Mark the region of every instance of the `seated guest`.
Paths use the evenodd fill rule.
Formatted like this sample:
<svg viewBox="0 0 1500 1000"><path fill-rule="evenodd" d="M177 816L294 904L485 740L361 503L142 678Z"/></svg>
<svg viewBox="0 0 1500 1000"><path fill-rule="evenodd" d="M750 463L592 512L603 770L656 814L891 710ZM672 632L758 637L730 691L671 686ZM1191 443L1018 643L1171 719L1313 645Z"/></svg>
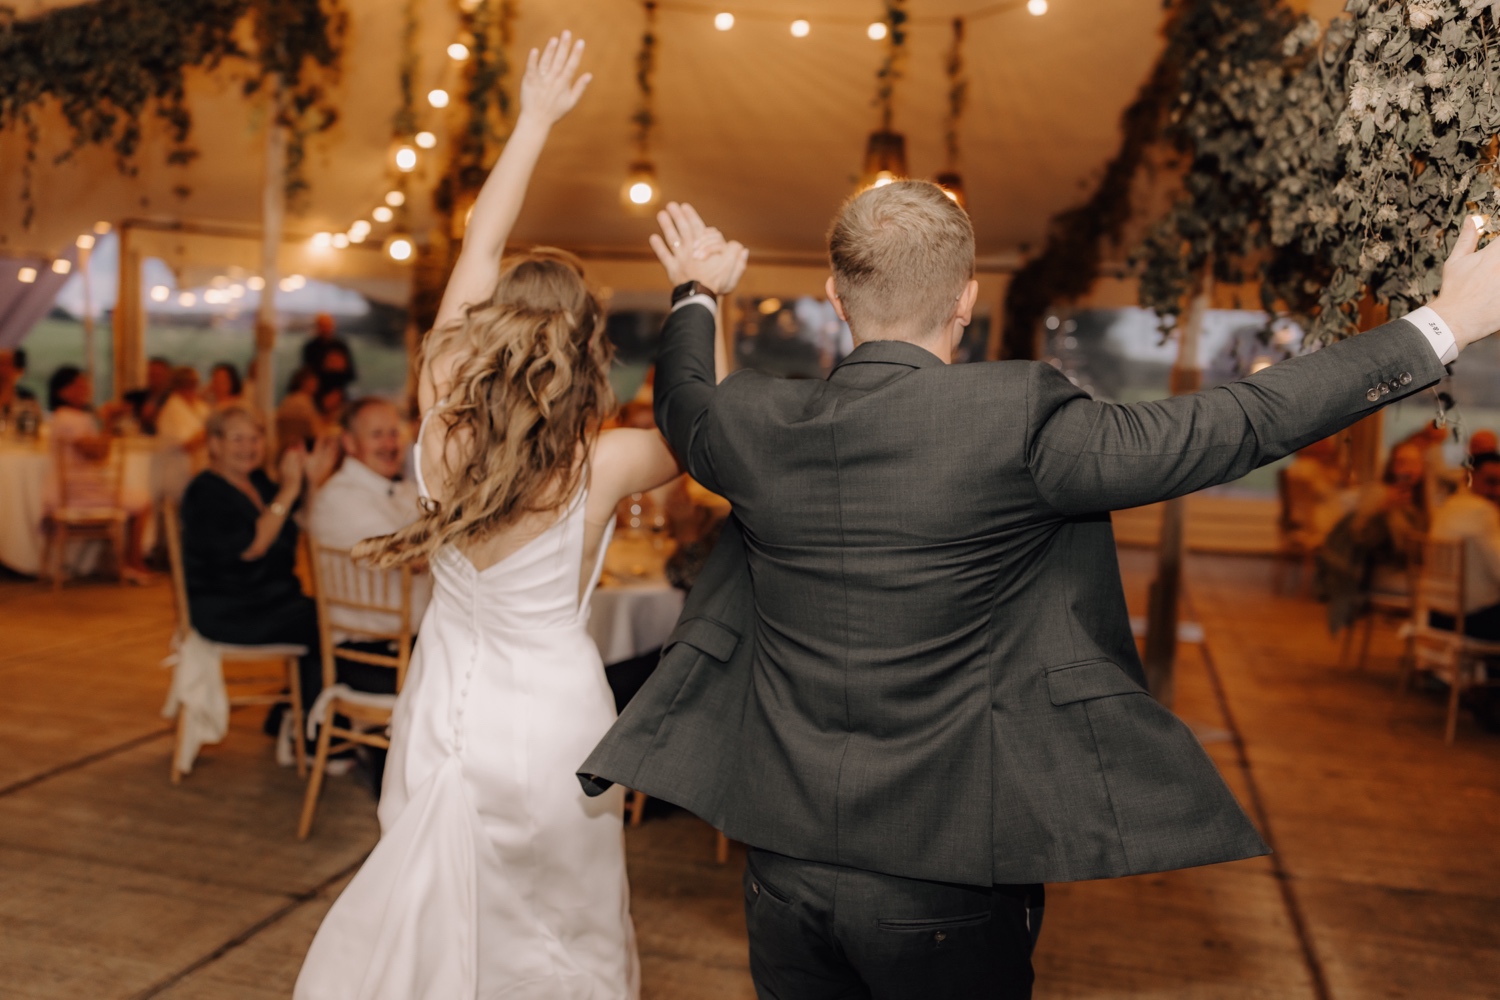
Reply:
<svg viewBox="0 0 1500 1000"><path fill-rule="evenodd" d="M324 435L336 436L342 427L341 419L348 402L347 392L343 385L324 383L320 384L316 398L317 410L321 419Z"/></svg>
<svg viewBox="0 0 1500 1000"><path fill-rule="evenodd" d="M147 361L146 383L145 387L124 393L123 399L141 432L153 436L157 429L157 421L162 407L170 394L174 367L165 358L153 357Z"/></svg>
<svg viewBox="0 0 1500 1000"><path fill-rule="evenodd" d="M1457 493L1438 510L1433 520L1432 537L1439 540L1463 540L1467 543L1464 567L1464 634L1484 641L1500 641L1500 455L1492 451L1473 455L1470 485ZM1500 690L1482 686L1469 692L1469 705L1481 726L1490 731L1500 731ZM1430 624L1435 628L1452 629L1456 621L1450 616L1432 612ZM1488 668L1493 679L1497 666L1492 664ZM1488 434L1493 438L1493 432L1481 431L1474 435Z"/></svg>
<svg viewBox="0 0 1500 1000"><path fill-rule="evenodd" d="M164 495L170 498L180 498L189 480L206 464L206 420L212 408L199 394L199 375L192 367L182 366L173 370L169 393L156 419L156 437L173 448L165 450L159 458L159 477Z"/></svg>
<svg viewBox="0 0 1500 1000"><path fill-rule="evenodd" d="M379 398L364 398L347 407L343 420L342 444L345 456L342 465L312 499L308 528L321 545L348 550L364 539L388 535L413 523L421 515L415 483L401 478L406 456L399 411L394 404ZM379 652L391 652L386 643L363 643L355 632L340 637L338 627L362 626L376 630L395 630L397 624L381 613L337 609L330 620L341 645ZM414 631L431 597L431 579L424 573L412 579L412 623ZM376 691L386 687L393 693L395 677L391 671L361 663L349 663L350 672L370 672L372 679L360 689Z"/></svg>
<svg viewBox="0 0 1500 1000"><path fill-rule="evenodd" d="M182 549L190 618L194 629L210 640L239 644L297 643L309 648L298 667L303 705L309 707L323 687L316 602L303 594L295 569L298 527L291 517L307 490L327 478L335 457L331 446L309 453L299 446L286 449L279 464L279 485L264 472L265 438L256 416L241 406L214 411L207 419L206 436L209 466L188 484L181 503Z"/></svg>
<svg viewBox="0 0 1500 1000"><path fill-rule="evenodd" d="M20 402L35 400L35 394L20 384L24 371L23 365L18 363L17 355L22 353L16 349L0 349L0 414L10 414Z"/></svg>
<svg viewBox="0 0 1500 1000"><path fill-rule="evenodd" d="M1339 519L1349 512L1344 490L1345 470L1340 466L1337 437L1331 437L1316 442L1300 450L1284 472L1286 488L1285 501L1287 509L1283 513L1287 529L1295 533L1301 542L1311 548L1319 547Z"/></svg>
<svg viewBox="0 0 1500 1000"><path fill-rule="evenodd" d="M92 405L93 389L91 376L74 366L66 365L56 371L49 382L49 405L52 411L51 440L58 476L57 504L73 508L122 508L129 514L125 562L121 569L122 577L129 582L141 583L150 578L144 561L143 537L150 520L151 498L143 493L125 492L109 461L114 441L105 431Z"/></svg>
<svg viewBox="0 0 1500 1000"><path fill-rule="evenodd" d="M320 382L318 374L310 368L302 367L294 371L289 381L287 394L277 409L276 420L277 441L284 445L301 440L309 446L320 436L323 421L318 409L316 399Z"/></svg>
<svg viewBox="0 0 1500 1000"><path fill-rule="evenodd" d="M1500 453L1500 438L1495 431L1487 429L1478 429L1470 437L1467 450L1470 457L1476 459L1480 456L1495 453Z"/></svg>
<svg viewBox="0 0 1500 1000"><path fill-rule="evenodd" d="M323 313L316 316L313 336L304 344L302 352L302 365L318 374L323 385L337 385L344 389L357 378L352 353L347 343L335 335L335 322L331 315Z"/></svg>
<svg viewBox="0 0 1500 1000"><path fill-rule="evenodd" d="M1420 445L1407 440L1392 449L1381 483L1370 484L1361 493L1354 511L1336 525L1319 554L1320 569L1329 595L1328 623L1336 633L1359 616L1369 593L1402 594L1410 592L1409 566L1429 526L1425 473L1426 458Z"/></svg>
<svg viewBox="0 0 1500 1000"><path fill-rule="evenodd" d="M233 405L242 405L249 409L253 409L248 400L244 398L243 382L235 366L226 362L221 362L214 365L211 370L208 389L205 395L206 400L212 408L218 409Z"/></svg>

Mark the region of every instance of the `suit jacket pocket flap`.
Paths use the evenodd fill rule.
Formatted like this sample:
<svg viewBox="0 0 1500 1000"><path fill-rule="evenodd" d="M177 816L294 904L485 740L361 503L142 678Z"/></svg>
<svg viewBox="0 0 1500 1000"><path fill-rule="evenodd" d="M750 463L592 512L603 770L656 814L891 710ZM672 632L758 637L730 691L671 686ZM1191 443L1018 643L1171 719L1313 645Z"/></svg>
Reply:
<svg viewBox="0 0 1500 1000"><path fill-rule="evenodd" d="M721 623L709 618L697 617L680 622L670 636L664 648L664 652L680 642L690 645L721 662L729 662L740 640L739 633Z"/></svg>
<svg viewBox="0 0 1500 1000"><path fill-rule="evenodd" d="M1109 659L1096 659L1048 668L1046 676L1051 701L1056 707L1080 701L1120 694L1145 693L1144 689Z"/></svg>

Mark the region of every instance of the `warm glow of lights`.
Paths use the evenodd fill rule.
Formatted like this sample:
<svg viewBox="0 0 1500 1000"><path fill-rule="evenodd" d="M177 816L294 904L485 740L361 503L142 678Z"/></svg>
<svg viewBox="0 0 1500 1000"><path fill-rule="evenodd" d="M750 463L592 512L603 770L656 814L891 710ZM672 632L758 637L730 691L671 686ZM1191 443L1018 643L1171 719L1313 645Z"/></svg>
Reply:
<svg viewBox="0 0 1500 1000"><path fill-rule="evenodd" d="M224 293L216 289L211 288L204 291L203 298L204 304L214 305L221 304L225 299Z"/></svg>
<svg viewBox="0 0 1500 1000"><path fill-rule="evenodd" d="M66 274L70 273L72 266L71 261L64 259L57 259L52 262L51 269L54 273L61 274Z"/></svg>
<svg viewBox="0 0 1500 1000"><path fill-rule="evenodd" d="M96 235L103 235L107 234L111 231L112 227L110 223L105 221L100 221L95 223L93 230Z"/></svg>
<svg viewBox="0 0 1500 1000"><path fill-rule="evenodd" d="M416 134L414 140L417 146L424 149L431 149L435 147L437 143L436 135L429 131L423 131Z"/></svg>
<svg viewBox="0 0 1500 1000"><path fill-rule="evenodd" d="M375 221L383 223L390 222L394 216L392 209L383 205L376 207L371 214Z"/></svg>
<svg viewBox="0 0 1500 1000"><path fill-rule="evenodd" d="M181 292L178 297L178 304L183 307L194 307L197 303L197 298L195 294L191 292Z"/></svg>
<svg viewBox="0 0 1500 1000"><path fill-rule="evenodd" d="M714 22L715 28L720 31L727 31L733 28L735 23L735 18L733 14L729 12L721 12L715 15Z"/></svg>
<svg viewBox="0 0 1500 1000"><path fill-rule="evenodd" d="M888 36L888 28L885 22L872 22L867 29L867 37L872 40L878 41L883 40Z"/></svg>
<svg viewBox="0 0 1500 1000"><path fill-rule="evenodd" d="M278 287L285 292L291 292L296 291L302 288L306 285L306 279L302 276L298 274L293 274L281 279L278 283Z"/></svg>
<svg viewBox="0 0 1500 1000"><path fill-rule="evenodd" d="M464 61L469 57L470 53L469 48L461 42L453 42L447 48L447 53L450 58L456 61Z"/></svg>
<svg viewBox="0 0 1500 1000"><path fill-rule="evenodd" d="M1048 0L1028 0L1027 5L1028 12L1035 16L1040 16L1046 14L1049 8Z"/></svg>
<svg viewBox="0 0 1500 1000"><path fill-rule="evenodd" d="M246 293L246 286L239 283L234 283L229 286L227 290L230 299L237 300L244 297Z"/></svg>
<svg viewBox="0 0 1500 1000"><path fill-rule="evenodd" d="M394 190L387 193L384 200L388 206L395 207L399 207L404 204L405 198L405 194L399 190Z"/></svg>
<svg viewBox="0 0 1500 1000"><path fill-rule="evenodd" d="M262 291L265 287L265 279L260 276L252 276L246 280L246 287L252 291Z"/></svg>
<svg viewBox="0 0 1500 1000"><path fill-rule="evenodd" d="M414 250L413 244L407 237L398 237L391 240L386 249L389 256L394 260L400 262L410 259Z"/></svg>
<svg viewBox="0 0 1500 1000"><path fill-rule="evenodd" d="M91 234L82 234L76 238L76 246L81 249L86 250L92 249L95 245L95 237Z"/></svg>
<svg viewBox="0 0 1500 1000"><path fill-rule="evenodd" d="M347 234L343 233L339 233L332 236L332 246L337 249L344 249L349 246L350 240Z"/></svg>
<svg viewBox="0 0 1500 1000"><path fill-rule="evenodd" d="M810 34L810 23L804 19L793 20L790 27L790 31L793 37L801 38L806 37Z"/></svg>
<svg viewBox="0 0 1500 1000"><path fill-rule="evenodd" d="M774 315L782 309L783 303L779 298L773 297L762 299L758 306L759 312L764 315Z"/></svg>
<svg viewBox="0 0 1500 1000"><path fill-rule="evenodd" d="M404 172L409 172L415 169L417 161L417 154L415 150L408 146L402 146L397 151L395 157L395 162L398 169Z"/></svg>
<svg viewBox="0 0 1500 1000"><path fill-rule="evenodd" d="M19 282L29 284L35 282L38 274L37 270L32 267L23 267L18 270L17 278Z"/></svg>
<svg viewBox="0 0 1500 1000"><path fill-rule="evenodd" d="M351 241L356 242L362 242L369 234L372 228L371 223L367 220L360 219L352 223L348 231L348 236Z"/></svg>
<svg viewBox="0 0 1500 1000"><path fill-rule="evenodd" d="M1262 355L1255 358L1250 367L1250 374L1254 374L1272 366L1273 360L1266 356Z"/></svg>
<svg viewBox="0 0 1500 1000"><path fill-rule="evenodd" d="M332 234L328 232L324 231L315 233L310 241L312 246L317 249L326 249L330 247L332 242Z"/></svg>
<svg viewBox="0 0 1500 1000"><path fill-rule="evenodd" d="M152 301L160 303L167 301L170 296L170 289L164 285L156 285L151 288L149 295Z"/></svg>
<svg viewBox="0 0 1500 1000"><path fill-rule="evenodd" d="M957 192L947 188L942 188L943 192L949 199L955 203L958 203L959 199Z"/></svg>
<svg viewBox="0 0 1500 1000"><path fill-rule="evenodd" d="M882 171L876 175L872 187L882 187L891 184L897 179L895 175L888 171Z"/></svg>
<svg viewBox="0 0 1500 1000"><path fill-rule="evenodd" d="M429 103L432 107L440 109L448 106L450 98L448 92L440 88L436 88L428 92L427 97Z"/></svg>
<svg viewBox="0 0 1500 1000"><path fill-rule="evenodd" d="M654 199L654 189L650 183L645 181L638 181L630 185L628 192L628 197L633 204L643 206L648 204Z"/></svg>

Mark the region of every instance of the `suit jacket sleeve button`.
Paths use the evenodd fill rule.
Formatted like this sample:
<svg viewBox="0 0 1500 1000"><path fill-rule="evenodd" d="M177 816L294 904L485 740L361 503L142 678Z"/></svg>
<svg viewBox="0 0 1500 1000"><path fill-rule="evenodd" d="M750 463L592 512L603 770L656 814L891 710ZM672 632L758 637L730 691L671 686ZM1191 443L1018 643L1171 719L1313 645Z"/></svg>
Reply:
<svg viewBox="0 0 1500 1000"><path fill-rule="evenodd" d="M1390 386L1385 382L1381 382L1377 387L1380 395L1384 395L1390 393Z"/></svg>
<svg viewBox="0 0 1500 1000"><path fill-rule="evenodd" d="M1366 396L1367 400L1374 402L1379 399L1380 393L1378 389L1372 387L1367 391Z"/></svg>
<svg viewBox="0 0 1500 1000"><path fill-rule="evenodd" d="M1409 385L1414 380L1410 372L1403 372L1399 377L1399 383L1403 386Z"/></svg>

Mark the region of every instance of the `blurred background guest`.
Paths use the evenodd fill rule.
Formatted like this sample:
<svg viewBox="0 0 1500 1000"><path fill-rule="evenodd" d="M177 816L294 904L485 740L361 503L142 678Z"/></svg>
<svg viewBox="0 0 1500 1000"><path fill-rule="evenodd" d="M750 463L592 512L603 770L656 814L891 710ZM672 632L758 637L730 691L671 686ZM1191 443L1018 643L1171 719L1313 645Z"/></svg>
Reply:
<svg viewBox="0 0 1500 1000"><path fill-rule="evenodd" d="M243 381L236 367L229 362L219 362L213 366L210 372L208 388L205 394L206 400L212 408L217 409L235 405L245 406L248 410L254 408L245 397Z"/></svg>
<svg viewBox="0 0 1500 1000"><path fill-rule="evenodd" d="M17 357L23 353L15 349L0 349L0 414L9 414L21 401L35 401L35 394L19 383L24 373L24 366L18 362Z"/></svg>
<svg viewBox="0 0 1500 1000"><path fill-rule="evenodd" d="M265 436L255 415L245 407L232 406L212 412L205 426L209 466L188 484L181 506L182 548L190 617L194 629L210 640L241 644L297 643L309 647L298 668L303 704L309 707L323 687L316 606L303 592L295 570L299 530L292 516L307 492L328 477L336 456L332 444L325 444L310 453L299 445L285 449L278 465L279 482L273 482L262 468L265 456ZM289 762L292 733L283 725L278 757Z"/></svg>
<svg viewBox="0 0 1500 1000"><path fill-rule="evenodd" d="M320 430L323 436L337 438L342 428L342 416L348 402L347 392L343 385L323 383L318 389L316 400L317 411L320 419Z"/></svg>
<svg viewBox="0 0 1500 1000"><path fill-rule="evenodd" d="M276 425L277 441L283 446L292 442L301 441L310 446L320 435L324 420L318 410L317 397L320 383L317 372L307 367L301 367L294 371L289 381L287 393L276 411Z"/></svg>
<svg viewBox="0 0 1500 1000"><path fill-rule="evenodd" d="M1335 436L1318 441L1300 450L1283 473L1285 530L1296 535L1298 542L1309 549L1317 549L1342 517L1348 514L1355 494L1345 489L1348 471L1340 461L1339 439Z"/></svg>
<svg viewBox="0 0 1500 1000"><path fill-rule="evenodd" d="M1467 449L1468 453L1471 458L1489 454L1500 453L1500 437L1493 430L1481 428L1477 430L1470 436Z"/></svg>
<svg viewBox="0 0 1500 1000"><path fill-rule="evenodd" d="M172 500L181 497L191 477L204 467L206 460L206 421L213 409L199 393L199 376L196 370L186 365L173 369L168 396L156 418L156 437L171 447L160 455L160 475L163 494Z"/></svg>
<svg viewBox="0 0 1500 1000"><path fill-rule="evenodd" d="M143 388L126 392L123 396L124 403L128 406L138 428L143 434L154 435L157 430L157 422L161 410L171 391L173 367L167 359L160 357L152 357L147 362L146 384Z"/></svg>
<svg viewBox="0 0 1500 1000"><path fill-rule="evenodd" d="M331 315L322 312L315 317L313 336L304 344L302 352L302 365L317 373L323 386L336 385L344 389L357 378L353 356L347 343L335 335L335 323Z"/></svg>
<svg viewBox="0 0 1500 1000"><path fill-rule="evenodd" d="M124 492L118 464L124 456L111 456L115 443L93 408L93 386L91 377L75 366L65 365L55 371L49 382L48 391L51 416L51 442L58 479L52 506L64 505L70 508L102 509L121 508L128 514L126 549L122 577L129 582L142 583L150 576L144 561L143 538L150 521L151 499L143 493Z"/></svg>
<svg viewBox="0 0 1500 1000"><path fill-rule="evenodd" d="M1319 557L1329 598L1328 621L1334 633L1351 623L1362 611L1369 593L1399 595L1411 592L1410 572L1417 551L1429 527L1426 454L1420 442L1409 439L1392 449L1381 482L1364 487L1354 510L1332 529Z"/></svg>
<svg viewBox="0 0 1500 1000"><path fill-rule="evenodd" d="M1470 483L1439 508L1433 518L1432 538L1442 540L1460 540L1465 541L1463 634L1486 641L1500 641L1500 455L1492 451L1473 454ZM1491 731L1500 731L1500 690L1481 686L1467 692L1470 707L1480 725ZM1453 617L1433 612L1429 623L1436 628L1452 630L1456 623ZM1493 440L1493 432L1480 431L1474 437L1486 434ZM1498 667L1491 665L1486 668L1493 672Z"/></svg>

